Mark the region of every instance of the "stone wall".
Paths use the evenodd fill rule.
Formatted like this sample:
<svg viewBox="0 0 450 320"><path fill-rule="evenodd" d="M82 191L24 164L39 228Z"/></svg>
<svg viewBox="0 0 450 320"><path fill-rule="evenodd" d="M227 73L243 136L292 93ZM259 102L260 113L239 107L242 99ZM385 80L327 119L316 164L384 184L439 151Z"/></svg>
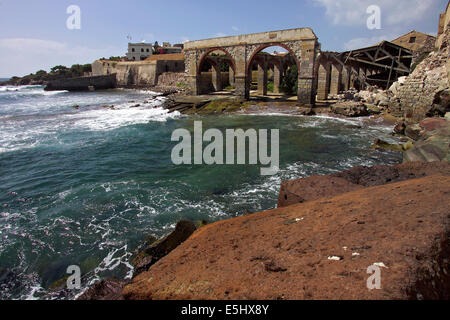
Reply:
<svg viewBox="0 0 450 320"><path fill-rule="evenodd" d="M172 60L143 61L137 62L118 62L102 60L98 60L93 63L92 66L93 75L103 75L116 74L117 82L117 86L140 86L144 87L149 86L154 86L158 84L158 78L162 73L172 72L176 73L185 71L184 61Z"/></svg>
<svg viewBox="0 0 450 320"><path fill-rule="evenodd" d="M45 88L46 91L57 91L61 90L76 91L87 91L91 89L99 90L115 88L116 86L116 78L114 74L110 75L102 76L82 77L69 79L62 79L50 81Z"/></svg>
<svg viewBox="0 0 450 320"><path fill-rule="evenodd" d="M450 29L447 25L443 33L438 40L440 46L420 63L413 72L406 79L404 85L399 87L396 93L395 98L389 107L389 111L393 114L397 116L406 118L410 122L418 122L429 116L443 116L448 109L448 102L443 101L443 97L448 97L449 91L449 70L450 66L448 62L449 54L449 50L448 46L450 38Z"/></svg>

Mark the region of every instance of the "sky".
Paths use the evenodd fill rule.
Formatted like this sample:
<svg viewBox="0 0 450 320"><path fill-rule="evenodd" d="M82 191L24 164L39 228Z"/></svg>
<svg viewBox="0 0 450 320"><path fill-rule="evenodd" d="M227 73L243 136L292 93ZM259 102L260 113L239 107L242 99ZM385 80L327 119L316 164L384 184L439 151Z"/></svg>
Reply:
<svg viewBox="0 0 450 320"><path fill-rule="evenodd" d="M191 40L304 27L311 27L318 37L323 50L344 51L371 45L383 40L391 40L414 29L426 33L436 35L439 15L446 8L447 0L263 0L229 0L225 1L207 0L173 0L169 1L139 0L0 0L0 78L25 75L42 69L48 71L53 66L91 63L100 57L125 56L129 36L134 41L182 43ZM71 4L80 7L80 29L69 29L66 24L71 15L66 11ZM367 13L367 8L373 4L380 8L380 29L368 29L367 22L373 12Z"/></svg>

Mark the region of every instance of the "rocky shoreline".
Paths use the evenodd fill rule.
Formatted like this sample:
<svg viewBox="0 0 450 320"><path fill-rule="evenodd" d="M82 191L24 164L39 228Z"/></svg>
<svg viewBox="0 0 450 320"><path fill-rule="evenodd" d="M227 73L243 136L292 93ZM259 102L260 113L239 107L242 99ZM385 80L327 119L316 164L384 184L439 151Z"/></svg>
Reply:
<svg viewBox="0 0 450 320"><path fill-rule="evenodd" d="M167 299L228 299L232 300L255 299L448 299L450 295L449 260L450 247L448 242L450 223L450 164L446 162L423 163L419 162L393 166L359 167L337 174L311 177L283 183L280 189L278 208L210 224L181 221L173 233L161 240L148 245L132 259L137 272L131 281L108 279L97 284L82 295L80 300ZM384 265L382 290L367 290L366 285L366 269L375 262Z"/></svg>

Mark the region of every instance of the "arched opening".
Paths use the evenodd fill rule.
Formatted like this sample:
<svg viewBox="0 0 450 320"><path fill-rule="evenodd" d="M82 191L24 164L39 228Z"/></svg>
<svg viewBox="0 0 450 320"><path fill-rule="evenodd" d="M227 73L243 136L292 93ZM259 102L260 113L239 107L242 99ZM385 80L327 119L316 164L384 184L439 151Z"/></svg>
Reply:
<svg viewBox="0 0 450 320"><path fill-rule="evenodd" d="M278 43L272 43L263 45L257 49L250 59L247 66L247 75L246 98L262 98L286 100L291 99L297 99L298 95L298 83L300 63L293 53L290 48Z"/></svg>
<svg viewBox="0 0 450 320"><path fill-rule="evenodd" d="M199 94L213 93L226 95L229 94L233 94L235 90L235 63L233 58L226 50L219 48L215 48L209 50L203 54L199 61L197 74L198 88Z"/></svg>

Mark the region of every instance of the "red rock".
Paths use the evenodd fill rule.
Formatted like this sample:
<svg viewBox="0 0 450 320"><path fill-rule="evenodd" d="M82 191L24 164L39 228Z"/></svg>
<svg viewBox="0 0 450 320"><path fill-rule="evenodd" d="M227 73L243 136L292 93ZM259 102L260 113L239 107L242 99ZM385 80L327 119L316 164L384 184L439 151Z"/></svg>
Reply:
<svg viewBox="0 0 450 320"><path fill-rule="evenodd" d="M326 198L215 223L199 229L186 241L144 273L135 278L123 291L125 299L257 299L450 299L449 245L450 215L450 176L434 175L427 177L357 190L333 197ZM371 290L367 289L367 269L375 263L381 263L388 268L381 267L381 290ZM334 256L341 257L340 261L328 259Z"/></svg>
<svg viewBox="0 0 450 320"><path fill-rule="evenodd" d="M430 163L413 162L393 166L381 165L370 167L359 166L346 171L331 175L319 176L314 176L304 179L300 179L286 182L282 182L278 202L278 207L282 207L294 204L315 200L326 197L330 197L352 191L358 190L364 187L382 185L388 183L403 181L441 173L445 175L450 175L450 164L447 162L436 162Z"/></svg>
<svg viewBox="0 0 450 320"><path fill-rule="evenodd" d="M423 120L419 123L419 124L421 128L427 131L433 131L440 128L447 127L448 125L448 121L444 118L427 118Z"/></svg>
<svg viewBox="0 0 450 320"><path fill-rule="evenodd" d="M325 197L329 197L351 191L359 190L363 187L344 179L330 176L313 176L308 178L285 182L282 182L278 202L278 207L282 207L314 200Z"/></svg>

